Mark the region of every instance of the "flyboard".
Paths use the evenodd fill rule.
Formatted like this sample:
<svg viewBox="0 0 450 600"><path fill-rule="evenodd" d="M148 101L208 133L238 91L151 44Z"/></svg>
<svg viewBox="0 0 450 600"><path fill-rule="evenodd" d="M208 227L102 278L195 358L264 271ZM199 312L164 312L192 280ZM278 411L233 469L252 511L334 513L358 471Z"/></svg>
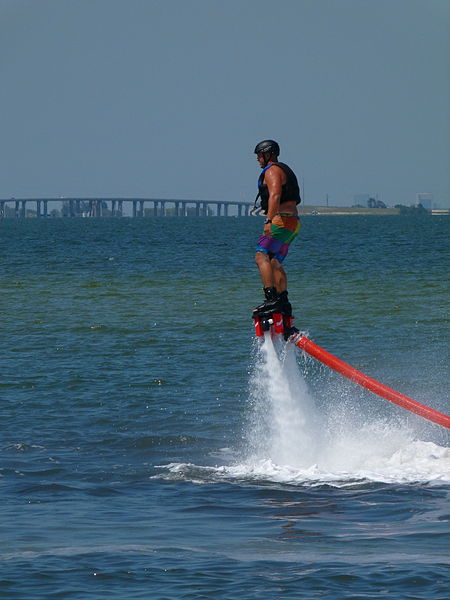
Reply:
<svg viewBox="0 0 450 600"><path fill-rule="evenodd" d="M371 378L328 352L313 342L295 327L292 316L287 316L280 312L269 312L255 313L252 316L254 323L256 336L262 339L265 335L276 336L283 336L287 343L291 343L327 366L375 394L403 408L445 428L450 429L450 416L435 410L408 397Z"/></svg>

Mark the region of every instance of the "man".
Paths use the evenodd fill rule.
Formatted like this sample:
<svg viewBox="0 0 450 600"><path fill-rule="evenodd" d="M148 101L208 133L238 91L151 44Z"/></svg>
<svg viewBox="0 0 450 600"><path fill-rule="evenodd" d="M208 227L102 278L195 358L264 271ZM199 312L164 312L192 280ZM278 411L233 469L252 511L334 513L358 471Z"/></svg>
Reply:
<svg viewBox="0 0 450 600"><path fill-rule="evenodd" d="M297 235L300 228L297 206L301 201L297 179L293 171L285 164L278 161L280 150L278 143L273 140L265 140L256 145L254 152L262 171L258 183L260 202L262 211L266 216L263 233L258 242L255 259L262 280L265 297L265 301L254 310L254 315L259 315L268 312L280 311L287 316L292 316L292 307L288 300L287 283L286 273L282 264L288 253L289 246Z"/></svg>

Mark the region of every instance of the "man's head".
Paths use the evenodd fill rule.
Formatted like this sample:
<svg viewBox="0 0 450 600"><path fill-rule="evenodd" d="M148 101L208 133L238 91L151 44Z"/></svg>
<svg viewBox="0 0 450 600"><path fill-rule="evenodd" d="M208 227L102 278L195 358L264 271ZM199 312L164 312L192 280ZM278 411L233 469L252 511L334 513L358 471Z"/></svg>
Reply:
<svg viewBox="0 0 450 600"><path fill-rule="evenodd" d="M277 160L280 150L279 144L273 140L264 140L257 144L255 148L254 152L257 156L258 162L263 169L271 160Z"/></svg>

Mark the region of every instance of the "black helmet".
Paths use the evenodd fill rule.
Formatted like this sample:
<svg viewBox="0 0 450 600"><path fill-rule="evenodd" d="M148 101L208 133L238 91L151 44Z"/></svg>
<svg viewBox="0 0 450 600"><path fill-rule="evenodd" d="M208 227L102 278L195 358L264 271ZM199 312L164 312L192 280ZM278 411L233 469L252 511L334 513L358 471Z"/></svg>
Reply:
<svg viewBox="0 0 450 600"><path fill-rule="evenodd" d="M272 140L264 140L257 144L254 151L255 154L266 152L270 152L276 156L280 155L280 149L279 145L276 141Z"/></svg>

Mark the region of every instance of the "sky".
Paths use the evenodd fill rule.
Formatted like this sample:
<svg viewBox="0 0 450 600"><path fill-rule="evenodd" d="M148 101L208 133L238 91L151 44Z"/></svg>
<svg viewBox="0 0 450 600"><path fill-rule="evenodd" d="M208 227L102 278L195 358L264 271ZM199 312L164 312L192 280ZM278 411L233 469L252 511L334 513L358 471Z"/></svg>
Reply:
<svg viewBox="0 0 450 600"><path fill-rule="evenodd" d="M281 146L280 159L296 170L307 204L325 204L327 193L330 205L352 205L355 194L375 195L387 204L414 204L418 193L432 193L435 205L450 207L449 32L450 3L446 0L149 0L0 0L0 198L64 197L127 197L254 201L259 168L252 150L261 139L275 138Z"/></svg>

